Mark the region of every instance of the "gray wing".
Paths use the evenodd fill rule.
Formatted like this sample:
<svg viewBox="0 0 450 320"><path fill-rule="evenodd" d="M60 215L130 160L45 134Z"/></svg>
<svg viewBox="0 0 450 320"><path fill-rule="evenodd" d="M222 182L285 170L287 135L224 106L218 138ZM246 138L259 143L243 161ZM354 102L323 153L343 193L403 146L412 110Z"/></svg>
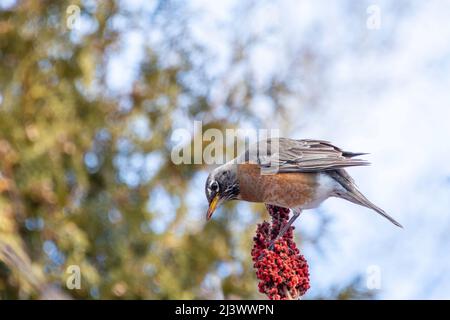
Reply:
<svg viewBox="0 0 450 320"><path fill-rule="evenodd" d="M354 166L364 166L370 164L365 160L352 158L366 153L356 153L344 151L327 141L306 139L298 140L283 138L273 138L261 141L247 150L245 154L246 160L250 162L255 162L259 164L263 170L274 170L278 172L312 172L334 170Z"/></svg>

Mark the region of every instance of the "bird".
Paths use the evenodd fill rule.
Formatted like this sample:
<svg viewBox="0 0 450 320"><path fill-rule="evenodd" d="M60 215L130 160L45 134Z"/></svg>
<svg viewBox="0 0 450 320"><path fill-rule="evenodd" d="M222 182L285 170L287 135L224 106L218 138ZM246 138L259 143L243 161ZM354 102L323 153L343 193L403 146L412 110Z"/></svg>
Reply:
<svg viewBox="0 0 450 320"><path fill-rule="evenodd" d="M289 221L280 231L276 239L280 238L300 215L303 210L312 209L317 207L328 198L333 197L344 199L353 203L373 210L397 226L403 228L402 225L380 208L367 199L358 189L353 179L344 168L349 167L370 165L369 161L357 158L368 153L344 151L340 148L327 141L310 139L293 139L280 137L260 140L246 148L244 152L232 160L216 168L209 173L205 185L205 193L209 205L205 219L210 220L217 207L230 200L239 200L289 208L293 214Z"/></svg>

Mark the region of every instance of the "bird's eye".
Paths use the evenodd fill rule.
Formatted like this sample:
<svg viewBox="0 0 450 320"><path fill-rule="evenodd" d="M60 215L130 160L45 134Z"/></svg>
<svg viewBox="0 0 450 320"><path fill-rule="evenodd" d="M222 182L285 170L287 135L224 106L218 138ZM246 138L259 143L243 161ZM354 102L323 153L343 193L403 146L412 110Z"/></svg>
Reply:
<svg viewBox="0 0 450 320"><path fill-rule="evenodd" d="M213 181L210 186L211 191L216 192L219 190L219 186L217 182L218 181Z"/></svg>

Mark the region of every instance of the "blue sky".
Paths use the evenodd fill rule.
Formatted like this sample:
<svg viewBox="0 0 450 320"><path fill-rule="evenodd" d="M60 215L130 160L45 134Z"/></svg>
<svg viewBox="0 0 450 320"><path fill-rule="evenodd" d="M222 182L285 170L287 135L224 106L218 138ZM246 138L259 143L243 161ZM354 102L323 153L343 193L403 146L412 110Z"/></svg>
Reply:
<svg viewBox="0 0 450 320"><path fill-rule="evenodd" d="M360 1L356 6L350 1L263 1L250 14L244 13L241 1L189 1L187 7L195 17L189 21L189 27L195 39L204 46L214 62L203 61L210 76L223 76L221 86L238 81L243 71L238 69L229 70L230 43L235 40L236 29L242 41L251 36L261 36L262 40L250 50L245 68L250 68L255 76L256 86L262 93L252 104L260 118L261 127L280 128L284 136L295 138L313 138L330 140L345 149L370 152L371 167L350 169L361 190L372 200L404 225L404 230L398 229L371 211L337 199L327 200L320 209L330 221L326 237L320 240L323 255L312 244L302 248L311 266L312 292L319 293L348 282L356 274L366 275L371 266L379 266L382 287L376 292L381 299L450 298L450 235L450 166L449 129L450 109L450 30L448 22L449 1ZM111 60L108 80L113 92L129 91L137 65L144 54L143 44L157 44L165 38L161 31L145 29L149 24L146 14L153 10L153 2L125 0L121 4L132 12L142 12L142 19L137 22L143 29L128 29L121 53ZM301 92L317 92L321 98L294 96L285 101L290 118L273 113L273 107L263 94L266 82L274 75L291 80L291 86ZM201 219L206 205L203 192L188 194L191 210L188 220L193 228ZM304 213L296 223L298 232L313 234L319 220L316 209ZM312 49L320 57L312 61L310 70L298 70L295 63L296 54L303 48ZM367 7L374 4L380 8L381 18L380 30L370 30L366 27ZM220 107L222 98L218 83L212 83L212 97ZM194 181L194 190L202 190L206 172L201 172ZM251 215L249 205L241 204L243 215ZM156 222L158 230L163 230L166 221ZM241 122L242 127L253 127L253 123Z"/></svg>

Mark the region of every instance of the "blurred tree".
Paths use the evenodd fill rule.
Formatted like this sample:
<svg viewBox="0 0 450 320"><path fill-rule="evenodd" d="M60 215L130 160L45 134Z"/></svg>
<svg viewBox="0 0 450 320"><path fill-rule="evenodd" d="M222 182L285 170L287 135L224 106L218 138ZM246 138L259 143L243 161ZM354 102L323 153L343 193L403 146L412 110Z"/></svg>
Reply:
<svg viewBox="0 0 450 320"><path fill-rule="evenodd" d="M149 24L153 33L162 35L157 45L151 42L144 44L144 57L138 64L128 90L111 89L109 76L117 55L126 45L130 30L142 30L138 17L128 10L125 1L71 1L21 0L0 8L0 297L9 299L24 298L72 297L78 299L135 298L139 299L206 298L260 298L250 256L252 236L264 210L263 206L253 206L257 215L237 228L238 213L233 206L226 207L230 213L217 218L203 228L203 218L190 225L191 205L187 199L192 189L202 200L204 171L200 165L175 166L169 159L172 146L171 134L180 124L203 119L205 127L223 128L237 126L242 120L265 126L256 110L248 107L254 99L262 94L272 100L275 114L283 115L285 99L293 90L284 79L275 77L264 88L256 87L253 71L248 66L248 49L256 40L250 34L233 42L231 63L223 73L211 77L203 62L215 59L192 37L187 18L190 14L181 1L159 1L152 7ZM78 264L82 273L81 289L66 289L67 267ZM302 50L294 65L315 66L312 51ZM80 28L71 29L70 21L74 16L73 5L80 7ZM216 99L219 88L221 100Z"/></svg>

